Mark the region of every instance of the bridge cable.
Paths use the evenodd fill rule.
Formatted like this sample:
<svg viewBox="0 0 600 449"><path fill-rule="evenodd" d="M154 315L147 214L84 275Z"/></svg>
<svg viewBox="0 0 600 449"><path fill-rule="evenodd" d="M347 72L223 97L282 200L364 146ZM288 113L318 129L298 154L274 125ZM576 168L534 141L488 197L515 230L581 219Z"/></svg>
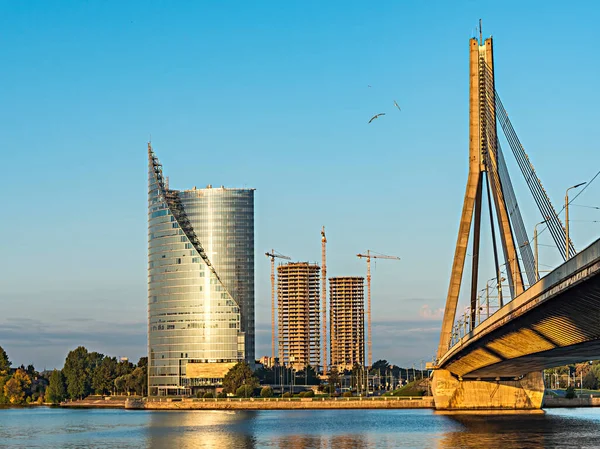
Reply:
<svg viewBox="0 0 600 449"><path fill-rule="evenodd" d="M495 227L493 217L493 207L491 197L489 180L486 172L485 180L486 182L487 199L489 214L489 218L491 229L493 248L494 258L497 280L497 286L499 303L500 307L504 306L503 301L501 283L501 274L498 257L497 243L496 238L495 231Z"/></svg>
<svg viewBox="0 0 600 449"><path fill-rule="evenodd" d="M481 58L480 81L480 108L482 127L482 148L490 182L495 193L494 198L498 201L504 202L501 204L496 204L496 212L500 221L499 208L503 207L508 213L510 209L507 203L507 197L504 186L500 178L500 174L498 166L499 161L498 150L498 141L496 131L496 123L493 113L495 108L495 104L493 100L494 84L493 76L483 58ZM516 247L515 250L515 261L510 256L506 243L503 238L502 245L506 265L511 264L507 267L509 287L512 299L516 294L516 286L518 279L522 276L519 261L516 255ZM507 226L512 238L514 239L514 227L513 218L509 213ZM492 160L490 152L495 156Z"/></svg>
<svg viewBox="0 0 600 449"><path fill-rule="evenodd" d="M552 233L556 236L555 242L564 259L565 248L563 244L565 237L565 231L545 191L542 186L528 157L519 141L515 131L501 102L498 94L495 90L495 97L499 121L519 166L532 193L536 202ZM488 75L490 75L490 71L488 66Z"/></svg>
<svg viewBox="0 0 600 449"><path fill-rule="evenodd" d="M525 271L529 284L532 285L536 282L535 267L535 263L533 254L525 226L514 191L499 141L497 144L498 152L499 172L501 183L506 194L506 198L508 205L510 218L514 229L518 244L518 250L521 255Z"/></svg>
<svg viewBox="0 0 600 449"><path fill-rule="evenodd" d="M569 199L569 205L584 207L586 206L575 205L571 203L578 197L578 196L582 194L585 189L588 188L591 183L600 175L600 171L598 171L591 179L591 180L586 183L585 187L578 192L572 199ZM538 232L538 237L549 228L547 227L544 228ZM559 210L558 214L560 214L565 210L565 206L563 204L563 207ZM541 246L546 246L555 247L551 245L546 245L538 244ZM570 220L570 222L572 221L574 220Z"/></svg>
<svg viewBox="0 0 600 449"><path fill-rule="evenodd" d="M515 133L507 128L505 134L526 181L542 215L547 221L547 225L553 235L555 243L564 259L566 252L563 243L566 235L563 227L557 214L549 200L546 193L533 169L532 165L524 151ZM500 109L499 119L501 123L509 124L503 119L502 109Z"/></svg>
<svg viewBox="0 0 600 449"><path fill-rule="evenodd" d="M566 232L564 227L545 190L542 185L540 180L514 129L506 111L500 99L499 95L496 90L495 95L496 110L498 114L497 118L502 128L520 169L541 213L543 218L546 219L547 227L550 231L561 256L566 260L566 249L564 243L566 236ZM571 240L570 242L570 252L576 252Z"/></svg>
<svg viewBox="0 0 600 449"><path fill-rule="evenodd" d="M521 255L524 270L530 286L536 282L535 267L535 263L528 236L520 210L519 206L498 137L495 132L488 133L495 135L489 138L495 137L495 151L498 171L498 175L500 179L500 184L512 227L518 244L518 251ZM492 115L492 111L495 111L495 89L493 89L493 75L488 65L484 63L485 81L485 89L487 104L487 123L493 124L493 128L491 131L495 130L496 121ZM519 268L518 262L515 262L515 268Z"/></svg>

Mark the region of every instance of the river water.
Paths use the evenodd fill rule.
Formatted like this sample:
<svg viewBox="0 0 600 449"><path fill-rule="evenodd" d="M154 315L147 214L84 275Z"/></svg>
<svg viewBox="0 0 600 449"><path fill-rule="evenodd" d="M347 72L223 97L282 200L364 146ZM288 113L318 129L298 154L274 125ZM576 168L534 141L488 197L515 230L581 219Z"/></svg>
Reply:
<svg viewBox="0 0 600 449"><path fill-rule="evenodd" d="M527 448L600 447L600 409L552 409L543 414L527 415L440 415L431 410L350 410L222 411L151 411L86 409L64 409L37 407L0 409L0 448L232 448L335 449L366 448Z"/></svg>

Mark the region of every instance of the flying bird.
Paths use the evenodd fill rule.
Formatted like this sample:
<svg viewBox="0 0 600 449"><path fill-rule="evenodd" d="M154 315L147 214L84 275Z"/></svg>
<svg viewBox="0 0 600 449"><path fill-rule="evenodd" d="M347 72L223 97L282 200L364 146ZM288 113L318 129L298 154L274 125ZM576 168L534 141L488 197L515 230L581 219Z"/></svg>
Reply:
<svg viewBox="0 0 600 449"><path fill-rule="evenodd" d="M369 123L370 124L373 120L378 118L379 117L385 115L385 113L379 113L375 115L369 120L368 124Z"/></svg>
<svg viewBox="0 0 600 449"><path fill-rule="evenodd" d="M394 101L394 105L399 109L397 110L401 111L401 109L399 105L397 103L395 99Z"/></svg>

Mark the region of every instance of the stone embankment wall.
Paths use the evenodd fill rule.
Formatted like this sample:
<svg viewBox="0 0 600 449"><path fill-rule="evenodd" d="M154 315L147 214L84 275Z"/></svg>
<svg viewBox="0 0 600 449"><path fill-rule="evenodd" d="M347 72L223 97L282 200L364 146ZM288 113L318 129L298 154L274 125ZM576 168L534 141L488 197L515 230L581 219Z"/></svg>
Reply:
<svg viewBox="0 0 600 449"><path fill-rule="evenodd" d="M600 397L580 397L571 399L546 396L544 399L543 408L575 407L595 407L600 406Z"/></svg>
<svg viewBox="0 0 600 449"><path fill-rule="evenodd" d="M183 399L179 400L165 399L146 400L132 399L126 402L125 408L132 409L159 410L274 410L297 409L393 409L434 408L433 399L429 397L419 398L399 398L395 397L383 398L348 398L326 399L313 398L285 399L264 399L260 398L242 399L235 398L227 399Z"/></svg>
<svg viewBox="0 0 600 449"><path fill-rule="evenodd" d="M127 400L136 399L125 396L90 396L82 400L68 401L61 402L60 406L74 408L124 408Z"/></svg>

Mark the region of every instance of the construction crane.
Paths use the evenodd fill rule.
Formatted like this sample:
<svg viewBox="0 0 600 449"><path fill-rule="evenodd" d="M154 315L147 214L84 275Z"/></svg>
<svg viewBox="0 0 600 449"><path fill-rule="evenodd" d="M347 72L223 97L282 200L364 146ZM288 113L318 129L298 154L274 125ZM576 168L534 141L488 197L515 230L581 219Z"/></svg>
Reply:
<svg viewBox="0 0 600 449"><path fill-rule="evenodd" d="M327 292L326 247L327 240L325 234L325 227L323 226L321 231L322 253L321 281L322 283L321 302L322 312L322 322L323 344L323 375L327 374L327 300L326 302Z"/></svg>
<svg viewBox="0 0 600 449"><path fill-rule="evenodd" d="M357 257L362 258L366 258L367 266L367 278L368 300L367 312L368 332L368 367L372 367L372 332L371 309L371 273L370 268L371 262L371 258L376 259L385 259L400 260L400 258L395 256L389 256L375 253L374 255L370 250L367 250L366 254L357 254Z"/></svg>
<svg viewBox="0 0 600 449"><path fill-rule="evenodd" d="M266 251L265 255L271 259L271 315L272 337L272 352L273 364L276 358L275 341L275 258L279 258L287 260L291 260L291 258L280 253L272 249L270 253Z"/></svg>

